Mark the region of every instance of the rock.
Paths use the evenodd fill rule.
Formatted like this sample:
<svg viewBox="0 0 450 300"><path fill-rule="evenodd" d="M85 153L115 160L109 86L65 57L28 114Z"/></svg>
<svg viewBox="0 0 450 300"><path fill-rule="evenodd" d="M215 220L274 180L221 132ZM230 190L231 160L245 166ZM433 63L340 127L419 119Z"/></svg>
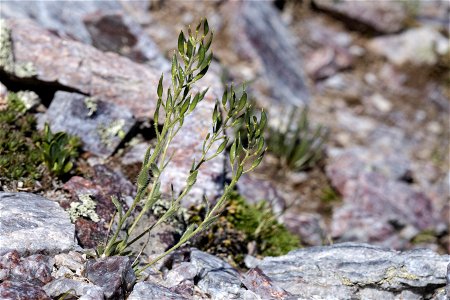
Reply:
<svg viewBox="0 0 450 300"><path fill-rule="evenodd" d="M147 150L150 145L150 143L146 142L142 142L128 147L125 153L121 159L121 163L125 165L142 164L144 158Z"/></svg>
<svg viewBox="0 0 450 300"><path fill-rule="evenodd" d="M441 256L430 250L425 249L399 252L365 244L344 243L330 246L306 248L292 251L288 254L280 257L265 257L258 266L274 283L300 299L336 299L336 295L341 299L366 299L364 295L376 295L375 299L402 299L394 297L398 294L404 295L406 299L416 299L412 295L418 295L425 299L433 294L435 290L445 285L447 265L450 261L450 256L446 255Z"/></svg>
<svg viewBox="0 0 450 300"><path fill-rule="evenodd" d="M111 200L111 196L120 196L118 201L123 201L124 198L133 197L136 188L119 172L114 171L103 165L97 165L93 167L94 173L91 181L78 176L73 176L69 181L64 184L63 188L72 194L72 199L61 204L64 208L68 209L72 203L77 203L80 196L85 195L90 195L93 200L96 204L95 211L101 221L97 222L83 218L78 218L75 223L75 227L78 240L83 247L91 248L95 248L99 243L103 243L105 240L109 222L116 209Z"/></svg>
<svg viewBox="0 0 450 300"><path fill-rule="evenodd" d="M327 238L327 232L325 223L322 216L320 214L312 213L300 213L293 212L288 210L282 217L282 222L286 227L289 231L299 236L302 243L307 245L318 246L322 245Z"/></svg>
<svg viewBox="0 0 450 300"><path fill-rule="evenodd" d="M173 268L167 273L165 283L168 287L173 287L178 285L184 281L189 280L193 280L196 275L197 275L198 271L195 265L191 263L185 262L183 262Z"/></svg>
<svg viewBox="0 0 450 300"><path fill-rule="evenodd" d="M59 278L44 286L43 289L49 296L53 298L57 298L65 295L66 298L69 295L76 297L82 297L78 299L92 300L104 299L104 291L102 288L95 285L91 283L88 283L83 281L66 278Z"/></svg>
<svg viewBox="0 0 450 300"><path fill-rule="evenodd" d="M385 36L376 38L368 43L368 49L377 54L386 57L388 61L398 66L403 66L409 64L416 66L433 66L437 63L440 56L448 55L450 50L449 40L437 31L428 27L422 27L418 28L414 28L397 35Z"/></svg>
<svg viewBox="0 0 450 300"><path fill-rule="evenodd" d="M107 299L114 299L124 297L126 292L131 290L136 280L136 277L131 266L132 260L128 257L112 256L114 257L108 257L95 260L89 260L86 265L86 272L85 276L94 284L103 288L105 297Z"/></svg>
<svg viewBox="0 0 450 300"><path fill-rule="evenodd" d="M71 250L76 248L75 237L75 228L71 223L68 215L58 204L40 196L27 193L10 193L0 192L0 254L15 250L22 255L28 255L37 253L50 254L58 253Z"/></svg>
<svg viewBox="0 0 450 300"><path fill-rule="evenodd" d="M117 53L127 57L136 62L143 63L147 62L151 65L159 69L166 71L170 69L170 64L161 54L157 46L136 22L122 11L107 12L102 11L98 11L87 15L82 19L91 37L92 45L103 51L109 51Z"/></svg>
<svg viewBox="0 0 450 300"><path fill-rule="evenodd" d="M197 268L198 272L197 276L199 280L197 285L205 292L211 295L215 299L238 299L245 290L240 287L241 283L239 277L239 273L227 263L216 257L196 249L192 249L191 254L191 263Z"/></svg>
<svg viewBox="0 0 450 300"><path fill-rule="evenodd" d="M344 48L339 48L323 47L316 50L305 57L305 70L313 79L317 80L326 78L335 74L340 70L344 70L348 68L352 65L353 60L352 56L348 50Z"/></svg>
<svg viewBox="0 0 450 300"><path fill-rule="evenodd" d="M56 267L65 267L72 271L77 272L75 273L80 274L83 272L84 268L85 259L80 253L72 251L68 252L70 253L63 253L59 254L54 257Z"/></svg>
<svg viewBox="0 0 450 300"><path fill-rule="evenodd" d="M320 0L314 0L313 5L316 9L329 14L339 19L344 21L346 25L353 29L368 31L379 33L391 33L400 31L403 28L408 16L407 13L406 8L401 2L385 2L381 1L361 2L357 2L346 0L342 1Z"/></svg>
<svg viewBox="0 0 450 300"><path fill-rule="evenodd" d="M332 220L331 235L341 241L358 241L374 243L399 249L404 249L410 247L411 236L406 235L405 229L416 233L426 230L434 230L438 232L442 232L443 221L434 202L422 192L418 192L409 183L405 182L410 173L410 165L409 161L397 153L391 151L397 147L393 147L387 152L379 147L375 147L371 150L358 148L351 148L332 158L332 162L325 168L332 184L340 193L343 197L343 205L334 210ZM378 140L374 139L375 146Z"/></svg>
<svg viewBox="0 0 450 300"><path fill-rule="evenodd" d="M0 258L0 280L4 281L5 280L20 282L27 282L36 285L41 286L51 281L52 279L51 275L53 264L53 258L39 254L37 254L21 258L16 250L14 250L6 254L1 257Z"/></svg>
<svg viewBox="0 0 450 300"><path fill-rule="evenodd" d="M57 91L46 113L39 118L39 127L44 128L44 123L48 122L53 133L62 131L79 137L83 143L83 148L88 151L105 158L112 155L116 150L119 145L129 132L135 125L135 120L130 110L126 107L120 106L91 98L80 94Z"/></svg>
<svg viewBox="0 0 450 300"><path fill-rule="evenodd" d="M243 277L242 282L245 286L247 288L252 291L263 299L285 299L290 295L286 291L273 284L272 280L268 277L258 268L253 268L248 271Z"/></svg>
<svg viewBox="0 0 450 300"><path fill-rule="evenodd" d="M0 285L0 298L4 300L28 299L39 300L51 300L42 289L41 287L25 282L21 282L3 281Z"/></svg>
<svg viewBox="0 0 450 300"><path fill-rule="evenodd" d="M2 8L0 12L0 17L8 19L32 19L37 23L62 37L74 39L78 40L84 43L91 43L91 38L83 23L83 19L87 14L95 12L99 10L104 11L113 11L121 9L121 4L117 1L88 1L84 2L74 1L66 1L64 7L55 2L49 1L24 2L8 1L2 2Z"/></svg>
<svg viewBox="0 0 450 300"><path fill-rule="evenodd" d="M279 12L269 2L239 1L231 1L223 4L223 13L225 25L222 38L227 42L226 47L220 47L214 52L220 59L226 61L229 66L238 63L243 67L235 70L231 69L230 73L240 81L252 81L251 91L260 106L267 108L273 120L275 116L283 118L283 109L290 109L292 105L301 106L310 103L310 96L302 66L304 66L293 41L294 37L282 21Z"/></svg>
<svg viewBox="0 0 450 300"><path fill-rule="evenodd" d="M155 283L147 282L138 282L135 286L131 294L127 299L130 300L141 300L154 299L175 300L179 300L188 299L177 293L173 292L169 289Z"/></svg>
<svg viewBox="0 0 450 300"><path fill-rule="evenodd" d="M286 201L282 194L281 189L276 187L275 183L268 180L259 179L254 173L246 173L248 174L243 174L237 184L237 188L240 194L246 199L248 203L252 204L256 204L264 200L269 202L272 208L275 213L280 213L286 209Z"/></svg>
<svg viewBox="0 0 450 300"><path fill-rule="evenodd" d="M61 90L69 90L79 92L102 101L129 108L137 118L148 118L153 114L156 104L156 90L161 71L153 68L135 63L114 53L104 53L88 45L73 41L62 39L52 34L48 31L27 20L7 20L5 29L9 35L10 40L13 46L6 50L9 54L8 59L0 65L0 69L16 80L23 78L40 85L52 85Z"/></svg>

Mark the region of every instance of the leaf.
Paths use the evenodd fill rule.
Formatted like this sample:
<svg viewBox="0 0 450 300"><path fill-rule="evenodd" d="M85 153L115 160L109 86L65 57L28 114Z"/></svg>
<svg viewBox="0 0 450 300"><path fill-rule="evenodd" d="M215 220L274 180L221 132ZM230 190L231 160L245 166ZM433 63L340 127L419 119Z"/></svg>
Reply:
<svg viewBox="0 0 450 300"><path fill-rule="evenodd" d="M150 179L150 177L148 171L149 171L147 166L145 165L143 165L139 173L137 181L138 186L138 190L140 190L145 188L148 186Z"/></svg>
<svg viewBox="0 0 450 300"><path fill-rule="evenodd" d="M73 165L73 163L71 162L67 162L69 163L66 163L63 170L62 169L63 173L67 173L72 169Z"/></svg>
<svg viewBox="0 0 450 300"><path fill-rule="evenodd" d="M158 177L160 175L160 171L156 164L154 163L153 162L150 166L150 169L154 177Z"/></svg>
<svg viewBox="0 0 450 300"><path fill-rule="evenodd" d="M235 160L236 156L236 152L237 148L238 139L235 139L231 147L230 152L230 159L231 165L234 165Z"/></svg>
<svg viewBox="0 0 450 300"><path fill-rule="evenodd" d="M197 67L200 67L202 64L205 58L206 51L203 45L201 44L200 43L199 49L199 53Z"/></svg>
<svg viewBox="0 0 450 300"><path fill-rule="evenodd" d="M259 125L259 129L262 131L264 131L265 128L267 123L267 116L263 109L261 112L261 115Z"/></svg>
<svg viewBox="0 0 450 300"><path fill-rule="evenodd" d="M163 82L162 84L163 78L163 74L162 74L159 81L157 90L158 98L162 98L163 86Z"/></svg>
<svg viewBox="0 0 450 300"><path fill-rule="evenodd" d="M217 153L222 153L224 150L228 142L228 138L226 137L224 141L221 143L216 152Z"/></svg>
<svg viewBox="0 0 450 300"><path fill-rule="evenodd" d="M194 97L191 103L190 104L189 108L189 112L192 112L195 108L197 104L198 103L200 98L200 94L198 92Z"/></svg>
<svg viewBox="0 0 450 300"><path fill-rule="evenodd" d="M205 19L203 26L204 35L206 36L208 34L209 30L209 28L208 21Z"/></svg>
<svg viewBox="0 0 450 300"><path fill-rule="evenodd" d="M177 74L178 64L176 54L173 54L171 68L172 81L175 82L175 77Z"/></svg>
<svg viewBox="0 0 450 300"><path fill-rule="evenodd" d="M184 37L183 31L181 31L178 38L178 50L181 56L184 56L185 52L184 51L185 38Z"/></svg>
<svg viewBox="0 0 450 300"><path fill-rule="evenodd" d="M199 170L194 170L196 171L191 172L187 179L187 185L190 186L194 185L197 179L198 171Z"/></svg>
<svg viewBox="0 0 450 300"><path fill-rule="evenodd" d="M181 238L180 237L180 242L184 242L188 240L194 231L196 226L196 224L193 224L189 225L185 232L183 234Z"/></svg>
<svg viewBox="0 0 450 300"><path fill-rule="evenodd" d="M112 197L111 195L111 199L116 209L119 214L120 219L121 218L123 214L122 206L118 200L117 196L113 195Z"/></svg>
<svg viewBox="0 0 450 300"><path fill-rule="evenodd" d="M240 180L239 179L241 176L243 172L243 166L239 166L236 173L236 180Z"/></svg>
<svg viewBox="0 0 450 300"><path fill-rule="evenodd" d="M244 92L240 99L238 104L237 111L241 111L243 109L247 102L247 94L248 93Z"/></svg>

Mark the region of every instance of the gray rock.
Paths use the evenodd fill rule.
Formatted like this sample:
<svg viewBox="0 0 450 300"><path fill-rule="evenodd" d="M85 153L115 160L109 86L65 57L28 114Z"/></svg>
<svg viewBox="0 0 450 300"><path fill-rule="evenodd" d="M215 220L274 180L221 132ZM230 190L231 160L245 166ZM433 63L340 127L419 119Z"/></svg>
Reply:
<svg viewBox="0 0 450 300"><path fill-rule="evenodd" d="M365 244L345 243L324 247L315 247L296 250L280 257L265 257L258 266L274 283L297 297L309 299L315 298L326 299L353 299L361 297L365 299L381 299L396 299L397 294L403 295L405 299L416 299L417 294L423 298L429 297L439 288L445 286L447 267L450 261L450 256L446 255L441 256L431 250L425 249L399 252Z"/></svg>
<svg viewBox="0 0 450 300"><path fill-rule="evenodd" d="M292 105L301 106L310 103L310 95L303 70L303 64L294 42L295 38L283 22L279 13L269 1L228 1L223 6L223 15L225 22L229 25L224 28L224 35L229 41L224 49L217 49L216 54L219 58L231 65L236 63L237 58L243 67L230 70L231 74L240 81L252 82L251 91L259 105L267 109L273 122L275 117L284 119L283 111L291 109Z"/></svg>
<svg viewBox="0 0 450 300"><path fill-rule="evenodd" d="M259 296L263 299L285 299L290 296L286 291L277 286L273 284L272 280L268 277L258 268L253 268L248 271L243 277L242 282L245 286L245 287Z"/></svg>
<svg viewBox="0 0 450 300"><path fill-rule="evenodd" d="M120 3L116 1L65 1L62 7L60 3L52 1L11 1L7 0L2 2L2 8L0 11L0 17L10 19L32 19L44 27L56 33L60 36L68 38L76 39L85 43L91 43L91 38L83 23L83 19L87 14L95 12L99 10L103 11L109 11L121 9Z"/></svg>
<svg viewBox="0 0 450 300"><path fill-rule="evenodd" d="M43 288L47 295L53 298L61 297L63 295L70 295L78 297L85 297L82 299L90 299L95 300L100 299L98 300L104 299L104 290L100 287L88 282L66 278L59 278L45 285Z"/></svg>
<svg viewBox="0 0 450 300"><path fill-rule="evenodd" d="M85 260L80 253L72 251L68 252L70 253L63 253L59 254L54 257L56 267L65 267L73 271L81 274L82 270L84 270L84 266Z"/></svg>
<svg viewBox="0 0 450 300"><path fill-rule="evenodd" d="M137 23L123 11L106 12L104 11L98 11L84 16L83 21L92 39L92 45L103 51L109 51L117 53L127 57L134 61L141 63L148 63L153 66L162 70L170 70L170 63L163 57L157 46Z"/></svg>
<svg viewBox="0 0 450 300"><path fill-rule="evenodd" d="M445 37L436 30L428 27L423 27L419 28L414 28L397 35L385 36L376 38L368 43L368 48L376 54L384 56L392 63L399 66L410 64L417 66L427 65L432 66L438 62L439 56L444 56L448 55L450 50L449 39Z"/></svg>
<svg viewBox="0 0 450 300"><path fill-rule="evenodd" d="M51 281L52 279L51 273L54 261L51 257L38 254L20 258L18 251L12 251L0 257L0 280L2 281L7 280L21 282L26 282L41 286Z"/></svg>
<svg viewBox="0 0 450 300"><path fill-rule="evenodd" d="M51 300L51 298L47 296L43 289L40 287L31 283L24 282L4 281L0 283L0 299L5 300L27 299L44 300Z"/></svg>
<svg viewBox="0 0 450 300"><path fill-rule="evenodd" d="M399 2L370 1L360 2L350 1L314 0L313 3L316 8L333 16L344 21L348 26L357 29L374 31L380 33L389 33L396 32L402 29L407 18L406 6Z"/></svg>
<svg viewBox="0 0 450 300"><path fill-rule="evenodd" d="M58 37L28 20L6 20L3 27L6 32L6 39L9 35L12 46L5 50L9 58L1 62L0 69L16 80L27 80L36 84L49 84L55 86L59 89L77 91L95 98L99 100L129 108L137 118L148 118L153 114L156 104L156 90L161 72L161 70L135 63L126 58L110 52L106 53L100 51L91 46Z"/></svg>
<svg viewBox="0 0 450 300"><path fill-rule="evenodd" d="M213 299L240 299L245 289L240 288L241 284L239 273L227 263L216 257L210 254L200 251L196 249L192 249L191 254L191 263L197 268L198 272L197 276L199 279L197 286L203 291L211 295Z"/></svg>
<svg viewBox="0 0 450 300"><path fill-rule="evenodd" d="M120 106L91 98L80 94L57 91L47 111L39 120L39 126L42 128L45 122L49 123L52 132L62 131L77 136L82 140L84 149L103 157L107 157L113 154L122 140L128 133L135 123L132 113L126 107Z"/></svg>
<svg viewBox="0 0 450 300"><path fill-rule="evenodd" d="M177 293L173 292L167 288L162 286L155 283L147 282L138 282L135 286L132 292L127 299L130 300L145 300L150 299L173 300L179 300L188 299Z"/></svg>
<svg viewBox="0 0 450 300"><path fill-rule="evenodd" d="M8 193L0 192L0 255L13 250L17 251L22 255L27 255L37 253L53 254L75 249L77 247L75 241L75 229L68 215L58 204L43 197L27 193Z"/></svg>
<svg viewBox="0 0 450 300"><path fill-rule="evenodd" d="M373 243L398 249L404 249L410 246L409 240L416 234L409 235L406 231L418 233L429 228L439 233L444 223L435 205L435 201L405 182L410 176L410 161L405 157L403 152L391 150L398 147L389 142L392 147L388 152L382 145L382 140L374 136L372 148L368 149L354 147L333 156L326 169L328 177L333 185L343 197L343 205L333 211L331 230L332 237L340 241L356 241ZM400 135L400 140L404 139Z"/></svg>
<svg viewBox="0 0 450 300"><path fill-rule="evenodd" d="M183 262L173 268L167 273L165 282L166 286L171 287L179 285L181 283L186 280L193 280L195 276L196 276L198 272L196 267L193 263Z"/></svg>
<svg viewBox="0 0 450 300"><path fill-rule="evenodd" d="M131 266L132 263L131 258L127 257L113 256L115 257L109 257L87 261L85 275L87 279L94 284L103 288L105 297L107 299L114 299L123 297L127 291L131 291L132 287L136 281L136 277Z"/></svg>

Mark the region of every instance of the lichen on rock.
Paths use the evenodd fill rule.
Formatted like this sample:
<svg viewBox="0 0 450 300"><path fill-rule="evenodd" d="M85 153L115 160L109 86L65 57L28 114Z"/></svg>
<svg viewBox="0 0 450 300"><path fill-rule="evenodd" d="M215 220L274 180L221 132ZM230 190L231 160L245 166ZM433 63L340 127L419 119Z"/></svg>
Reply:
<svg viewBox="0 0 450 300"><path fill-rule="evenodd" d="M78 202L72 202L68 211L72 222L75 222L80 216L85 217L90 219L95 222L99 222L100 218L99 217L95 211L95 209L97 205L95 201L93 201L92 196L88 194L83 194L78 197L82 203Z"/></svg>

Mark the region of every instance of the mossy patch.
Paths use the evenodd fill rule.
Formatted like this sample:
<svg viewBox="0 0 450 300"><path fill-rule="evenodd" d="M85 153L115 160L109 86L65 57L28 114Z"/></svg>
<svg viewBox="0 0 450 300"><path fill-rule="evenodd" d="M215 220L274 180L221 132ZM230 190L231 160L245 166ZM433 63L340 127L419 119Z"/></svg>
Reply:
<svg viewBox="0 0 450 300"><path fill-rule="evenodd" d="M299 238L288 231L285 226L279 223L276 218L267 202L262 201L255 205L247 203L243 197L237 194L233 194L229 202L218 221L207 230L198 236L194 242L195 246L207 251L226 258L236 265L242 265L245 254L250 254L258 256L276 256L283 255L290 251L299 247L300 243ZM204 209L196 212L191 210L192 217L189 222L197 222L202 214L204 214Z"/></svg>
<svg viewBox="0 0 450 300"><path fill-rule="evenodd" d="M36 120L33 114L27 112L27 108L31 108L34 104L30 99L22 99L26 96L34 96L33 92L12 93L8 93L6 107L0 111L0 181L8 186L15 186L14 182L21 181L23 188L31 188L35 186L35 182L39 180L43 189L51 183L51 175L59 176L66 174L63 172L54 172L53 168L47 167L49 161L61 162L61 156L70 156L63 161L72 163L78 155L75 140L64 133L54 134L58 136L64 135L68 141L70 140L70 147L66 152L67 144L61 142L46 152L42 147L45 143L53 144L54 139L48 140L49 135L38 131L36 127ZM69 171L65 164L66 169L63 171ZM66 151L62 154L62 150Z"/></svg>
<svg viewBox="0 0 450 300"><path fill-rule="evenodd" d="M36 129L36 121L34 116L26 113L26 108L16 93L8 93L7 106L5 110L0 111L0 174L2 181L7 182L21 180L25 183L25 187L31 186L35 180L39 180L42 176L43 169L42 163L43 161L40 152L37 148L35 143L41 138Z"/></svg>

